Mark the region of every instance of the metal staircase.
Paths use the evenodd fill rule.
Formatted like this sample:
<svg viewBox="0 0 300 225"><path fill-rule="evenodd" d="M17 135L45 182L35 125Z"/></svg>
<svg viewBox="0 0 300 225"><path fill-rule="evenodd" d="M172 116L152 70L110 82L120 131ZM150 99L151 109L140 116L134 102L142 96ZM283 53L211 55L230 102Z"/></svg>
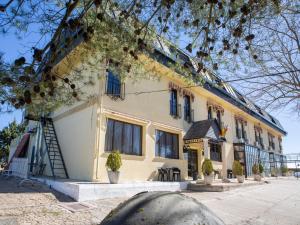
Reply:
<svg viewBox="0 0 300 225"><path fill-rule="evenodd" d="M65 164L63 158L60 147L55 130L54 126L53 121L51 118L47 118L43 117L41 120L42 127L44 139L45 140L47 152L50 163L50 167L54 178L69 178Z"/></svg>

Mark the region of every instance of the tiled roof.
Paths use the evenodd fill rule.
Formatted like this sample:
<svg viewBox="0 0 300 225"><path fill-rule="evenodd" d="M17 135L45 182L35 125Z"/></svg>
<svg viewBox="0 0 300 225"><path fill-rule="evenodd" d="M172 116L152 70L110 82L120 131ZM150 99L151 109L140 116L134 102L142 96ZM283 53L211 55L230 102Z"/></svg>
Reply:
<svg viewBox="0 0 300 225"><path fill-rule="evenodd" d="M220 129L219 128L216 120L214 119L210 120L206 120L194 122L187 132L183 139L186 140L198 139L202 138L206 138L218 140L219 138Z"/></svg>

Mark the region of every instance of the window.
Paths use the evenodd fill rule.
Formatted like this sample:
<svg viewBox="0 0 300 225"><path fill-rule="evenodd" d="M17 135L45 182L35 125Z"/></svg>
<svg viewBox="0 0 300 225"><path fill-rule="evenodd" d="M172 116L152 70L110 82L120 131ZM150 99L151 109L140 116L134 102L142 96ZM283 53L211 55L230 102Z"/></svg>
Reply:
<svg viewBox="0 0 300 225"><path fill-rule="evenodd" d="M261 128L259 128L255 127L254 129L255 133L255 142L259 143L257 144L260 145L263 149L263 145L262 132Z"/></svg>
<svg viewBox="0 0 300 225"><path fill-rule="evenodd" d="M241 137L241 131L239 127L239 122L236 118L235 122L236 124L236 136L239 140Z"/></svg>
<svg viewBox="0 0 300 225"><path fill-rule="evenodd" d="M217 161L222 162L222 156L221 145L218 143L211 142L209 143L210 149L210 159L214 161Z"/></svg>
<svg viewBox="0 0 300 225"><path fill-rule="evenodd" d="M217 120L220 130L222 128L222 124L221 111L219 110L217 110Z"/></svg>
<svg viewBox="0 0 300 225"><path fill-rule="evenodd" d="M269 147L269 148L274 150L275 148L274 140L274 136L272 134L268 133Z"/></svg>
<svg viewBox="0 0 300 225"><path fill-rule="evenodd" d="M247 134L245 129L246 123L245 121L239 119L235 119L236 127L236 136L238 139L242 139L241 138L245 140L246 142L247 140Z"/></svg>
<svg viewBox="0 0 300 225"><path fill-rule="evenodd" d="M212 110L212 106L208 106L208 119L213 119Z"/></svg>
<svg viewBox="0 0 300 225"><path fill-rule="evenodd" d="M246 140L247 138L247 136L244 123L242 121L241 123L241 130L242 138Z"/></svg>
<svg viewBox="0 0 300 225"><path fill-rule="evenodd" d="M121 98L121 92L122 87L121 82L119 76L115 75L110 71L108 71L107 78L106 90L106 94L112 96L112 97Z"/></svg>
<svg viewBox="0 0 300 225"><path fill-rule="evenodd" d="M132 155L142 155L142 128L141 126L123 122L117 120L109 119L108 119L107 123L107 127L105 139L105 151L110 152L114 150L118 150L120 153Z"/></svg>
<svg viewBox="0 0 300 225"><path fill-rule="evenodd" d="M166 158L179 159L179 149L178 134L175 134L159 130L156 130L156 140L155 155L158 156Z"/></svg>
<svg viewBox="0 0 300 225"><path fill-rule="evenodd" d="M192 123L192 118L191 105L190 96L186 96L188 95L184 96L184 120L185 120L190 123L191 121Z"/></svg>
<svg viewBox="0 0 300 225"><path fill-rule="evenodd" d="M278 138L279 145L279 149L281 152L283 148L282 147L282 141L281 137Z"/></svg>
<svg viewBox="0 0 300 225"><path fill-rule="evenodd" d="M175 116L173 117L177 117L179 116L178 109L179 108L177 102L178 104L177 97L177 91L173 89L172 91L171 89L170 98L170 115Z"/></svg>

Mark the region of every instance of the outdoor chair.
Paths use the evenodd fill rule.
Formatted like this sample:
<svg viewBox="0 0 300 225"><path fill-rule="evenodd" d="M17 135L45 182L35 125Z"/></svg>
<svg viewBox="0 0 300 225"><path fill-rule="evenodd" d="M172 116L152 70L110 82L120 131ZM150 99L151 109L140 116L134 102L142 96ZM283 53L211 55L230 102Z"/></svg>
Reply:
<svg viewBox="0 0 300 225"><path fill-rule="evenodd" d="M172 180L174 181L177 180L175 181L180 181L181 176L181 172L179 168L175 167L173 167L172 170Z"/></svg>
<svg viewBox="0 0 300 225"><path fill-rule="evenodd" d="M161 181L165 181L165 176L167 179L167 181L169 177L168 172L166 169L162 168L158 168L158 180Z"/></svg>
<svg viewBox="0 0 300 225"><path fill-rule="evenodd" d="M215 180L217 175L218 177L218 179L220 175L220 171L216 170L214 170L214 178Z"/></svg>
<svg viewBox="0 0 300 225"><path fill-rule="evenodd" d="M227 169L227 177L228 179L232 179L233 178L233 174L231 169Z"/></svg>

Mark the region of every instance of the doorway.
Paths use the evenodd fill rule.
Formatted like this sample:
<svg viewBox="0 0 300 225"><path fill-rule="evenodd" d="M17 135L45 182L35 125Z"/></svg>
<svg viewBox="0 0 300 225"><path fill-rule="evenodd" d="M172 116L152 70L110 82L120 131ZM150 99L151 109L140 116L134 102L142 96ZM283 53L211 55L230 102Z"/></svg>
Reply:
<svg viewBox="0 0 300 225"><path fill-rule="evenodd" d="M198 155L197 150L191 149L189 149L188 152L188 175L189 177L193 177L193 173L196 172L198 173Z"/></svg>

